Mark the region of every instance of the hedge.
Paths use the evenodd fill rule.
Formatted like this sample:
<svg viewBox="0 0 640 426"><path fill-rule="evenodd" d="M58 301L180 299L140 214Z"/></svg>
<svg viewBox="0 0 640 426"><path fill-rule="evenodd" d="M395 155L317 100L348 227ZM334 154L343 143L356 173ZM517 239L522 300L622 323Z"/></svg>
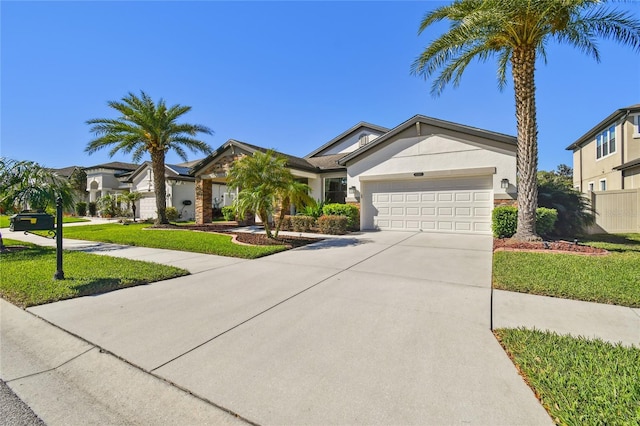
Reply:
<svg viewBox="0 0 640 426"><path fill-rule="evenodd" d="M516 207L510 206L501 206L494 208L492 215L492 226L494 237L501 238L510 238L516 233L517 227L517 217L518 211ZM540 236L545 236L551 233L557 220L557 210L540 207L536 209L536 231Z"/></svg>
<svg viewBox="0 0 640 426"><path fill-rule="evenodd" d="M224 206L226 207L222 207L221 212L225 221L234 221L236 217L235 210L233 206Z"/></svg>
<svg viewBox="0 0 640 426"><path fill-rule="evenodd" d="M358 230L359 228L359 210L357 206L349 204L331 203L323 206L323 214L329 216L344 216L348 218L347 225L347 229Z"/></svg>
<svg viewBox="0 0 640 426"><path fill-rule="evenodd" d="M345 234L347 229L348 218L346 216L338 215L325 215L327 216L322 216L317 220L319 231L324 234L338 235Z"/></svg>

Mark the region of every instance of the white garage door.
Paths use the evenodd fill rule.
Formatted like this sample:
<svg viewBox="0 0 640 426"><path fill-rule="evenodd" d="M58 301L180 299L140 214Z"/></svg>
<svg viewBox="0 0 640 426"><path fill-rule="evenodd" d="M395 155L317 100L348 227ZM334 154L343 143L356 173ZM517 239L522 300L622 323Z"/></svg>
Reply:
<svg viewBox="0 0 640 426"><path fill-rule="evenodd" d="M492 185L492 176L470 178L399 181L365 182L362 187L365 200L363 213L364 229L397 230L442 232L491 233Z"/></svg>
<svg viewBox="0 0 640 426"><path fill-rule="evenodd" d="M150 195L152 196L147 196L140 199L140 205L138 214L141 219L155 219L157 215L157 212L155 200L155 195Z"/></svg>

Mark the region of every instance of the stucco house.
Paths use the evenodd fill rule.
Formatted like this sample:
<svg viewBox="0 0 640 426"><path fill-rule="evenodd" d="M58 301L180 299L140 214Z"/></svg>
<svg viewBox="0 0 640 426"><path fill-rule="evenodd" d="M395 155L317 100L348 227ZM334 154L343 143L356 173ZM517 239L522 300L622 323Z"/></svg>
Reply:
<svg viewBox="0 0 640 426"><path fill-rule="evenodd" d="M136 164L117 162L112 162L84 168L87 175L87 189L91 201L95 201L102 196L107 194L114 195L130 191L142 193L142 198L137 202L136 217L142 219L151 219L157 216L156 210L153 174L150 161L140 165ZM167 199L167 207L175 206L183 220L193 220L195 203L195 179L189 175L189 169L193 162L174 165L170 164L165 165L165 179Z"/></svg>
<svg viewBox="0 0 640 426"><path fill-rule="evenodd" d="M615 111L593 127L566 148L573 152L573 181L575 189L588 195L596 215L596 226L590 231L595 232L640 232L640 103Z"/></svg>
<svg viewBox="0 0 640 426"><path fill-rule="evenodd" d="M364 122L359 123L340 134L302 158L284 154L293 175L310 186L312 197L329 201L354 203L360 206L362 230L421 230L427 232L452 232L491 233L491 211L496 204L513 204L515 200L516 160L516 138L511 136L420 115L417 115L391 129ZM190 172L196 180L195 214L197 223L205 223L211 220L211 207L213 199L213 184L224 185L230 163L237 158L265 148L230 139L208 157L194 165ZM227 192L231 198L235 190Z"/></svg>
<svg viewBox="0 0 640 426"><path fill-rule="evenodd" d="M578 190L584 192L631 189L640 188L640 103L624 108L618 109L588 131L565 149L573 151L574 187Z"/></svg>

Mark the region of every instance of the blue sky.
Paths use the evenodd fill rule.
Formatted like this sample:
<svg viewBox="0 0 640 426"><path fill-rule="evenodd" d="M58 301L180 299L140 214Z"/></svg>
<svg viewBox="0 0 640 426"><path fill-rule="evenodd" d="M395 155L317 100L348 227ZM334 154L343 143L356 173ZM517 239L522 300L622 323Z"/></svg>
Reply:
<svg viewBox="0 0 640 426"><path fill-rule="evenodd" d="M91 137L86 119L115 116L105 103L142 89L155 98L194 107L184 120L212 127L216 135L201 138L215 148L232 138L302 156L362 120L392 128L416 113L514 135L516 130L512 84L500 93L497 86L495 62L470 65L459 88L448 87L439 98L430 96L430 83L409 74L411 62L438 33L438 29L417 35L418 25L425 12L444 3L428 1L234 2L25 2L1 1L1 10L1 106L1 156L36 161L48 167L87 166L113 161L131 161L130 157L119 155L109 158L106 150L88 156L83 150ZM616 109L640 102L640 54L603 40L601 63L565 46L549 46L547 64L539 63L536 72L539 132L539 169L549 171L561 163L571 164L571 153L563 149ZM640 2L616 5L640 16ZM168 164L181 161L174 155L168 155ZM201 158L202 154L190 154L189 159Z"/></svg>

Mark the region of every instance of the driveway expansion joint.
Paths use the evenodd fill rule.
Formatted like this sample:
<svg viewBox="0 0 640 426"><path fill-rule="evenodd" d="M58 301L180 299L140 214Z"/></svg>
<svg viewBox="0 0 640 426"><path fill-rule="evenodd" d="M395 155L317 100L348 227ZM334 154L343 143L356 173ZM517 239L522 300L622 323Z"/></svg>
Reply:
<svg viewBox="0 0 640 426"><path fill-rule="evenodd" d="M36 376L54 371L70 363L91 351L97 348L93 346L76 355L54 367L49 368L44 370L32 373L22 376L7 380L5 380L5 383L9 383L20 380Z"/></svg>

